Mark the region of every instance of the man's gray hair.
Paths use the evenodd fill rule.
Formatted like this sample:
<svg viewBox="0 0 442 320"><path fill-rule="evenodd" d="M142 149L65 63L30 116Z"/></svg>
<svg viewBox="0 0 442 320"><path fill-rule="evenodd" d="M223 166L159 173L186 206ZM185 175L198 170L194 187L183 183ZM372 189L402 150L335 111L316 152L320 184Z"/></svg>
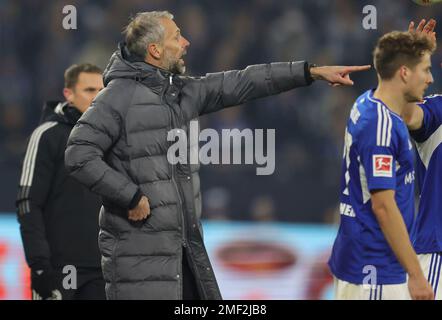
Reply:
<svg viewBox="0 0 442 320"><path fill-rule="evenodd" d="M131 54L134 54L139 56L145 58L147 54L147 48L150 43L162 43L164 38L164 28L160 21L163 18L174 19L173 15L167 11L153 11L149 12L143 12L137 13L135 17L131 19L130 23L125 28L123 32L125 35L125 39L127 47Z"/></svg>

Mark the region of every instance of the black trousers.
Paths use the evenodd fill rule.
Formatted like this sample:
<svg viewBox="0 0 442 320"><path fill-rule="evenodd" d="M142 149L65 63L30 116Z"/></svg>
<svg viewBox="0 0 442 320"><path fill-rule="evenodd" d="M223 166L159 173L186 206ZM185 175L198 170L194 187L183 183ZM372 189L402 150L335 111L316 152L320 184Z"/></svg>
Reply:
<svg viewBox="0 0 442 320"><path fill-rule="evenodd" d="M201 300L201 297L198 291L198 289L193 271L190 267L185 248L183 248L182 266L183 286L183 300Z"/></svg>

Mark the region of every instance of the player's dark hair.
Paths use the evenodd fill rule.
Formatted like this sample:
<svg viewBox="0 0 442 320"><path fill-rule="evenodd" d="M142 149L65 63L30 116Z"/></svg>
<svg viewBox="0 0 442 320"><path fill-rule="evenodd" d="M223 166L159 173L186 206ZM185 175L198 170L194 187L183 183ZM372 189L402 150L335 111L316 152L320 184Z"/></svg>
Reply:
<svg viewBox="0 0 442 320"><path fill-rule="evenodd" d="M427 36L423 34L415 32L405 32L393 31L382 36L378 41L373 53L374 61L374 65L381 79L386 80L391 79L399 68L404 65L410 68L414 68L421 60L424 54L428 52L431 54L435 51L436 47L435 43Z"/></svg>
<svg viewBox="0 0 442 320"><path fill-rule="evenodd" d="M79 76L81 72L87 73L91 73L102 74L102 69L97 66L89 63L85 63L83 64L75 64L66 69L64 76L65 88L69 88L70 89L74 88L78 81Z"/></svg>

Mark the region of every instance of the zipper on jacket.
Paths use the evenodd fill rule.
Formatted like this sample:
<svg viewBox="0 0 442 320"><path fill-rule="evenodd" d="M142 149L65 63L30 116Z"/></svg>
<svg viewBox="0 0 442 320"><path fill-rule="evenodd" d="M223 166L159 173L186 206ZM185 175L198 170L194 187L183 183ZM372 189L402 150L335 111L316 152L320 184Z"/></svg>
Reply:
<svg viewBox="0 0 442 320"><path fill-rule="evenodd" d="M195 274L195 279L201 279L198 269L196 265L191 257L192 253L191 247L188 243L187 233L187 229L188 229L186 216L183 207L183 198L182 189L178 186L175 168L175 166L169 163L171 167L172 175L172 181L178 196L179 204L179 209L181 212L182 236L182 246L185 250L185 254L188 256L190 255L189 263L193 265ZM163 103L165 103L169 110L170 122L169 120L170 129L174 128L173 127L173 114L175 111L164 101L164 97L167 92L168 87L173 84L172 76L169 76L169 84L167 84L165 89L162 94ZM202 296L202 298L207 299L207 294L203 286L197 284L198 290ZM169 142L169 148L172 144L172 142ZM182 113L179 114L182 116Z"/></svg>
<svg viewBox="0 0 442 320"><path fill-rule="evenodd" d="M187 248L186 229L186 221L184 212L183 207L183 202L181 197L181 193L177 184L177 182L175 178L175 172L174 167L175 166L171 165L172 173L172 181L178 196L178 200L181 219L182 231L182 246L186 248Z"/></svg>
<svg viewBox="0 0 442 320"><path fill-rule="evenodd" d="M184 199L183 191L181 187L177 182L178 178L173 165L172 166L172 178L173 182L178 194L181 212L182 224L182 236L183 246L188 259L190 269L193 269L194 275L199 293L203 299L207 299L208 295L203 284L198 284L202 282L200 272L197 265L192 257L192 249L187 241L191 238L187 232L192 229L189 227L185 212L183 208L183 203L182 199ZM180 121L185 122L185 118L183 112L181 108L179 108L179 114L176 113L174 109L169 107L169 111L171 116L170 123L173 127L172 118L172 113L176 114L179 120ZM184 174L191 175L190 163L187 171L183 170ZM169 84L172 86L173 82L172 76L169 76ZM169 86L166 86L166 93L167 91Z"/></svg>
<svg viewBox="0 0 442 320"><path fill-rule="evenodd" d="M182 246L187 249L188 245L186 235L186 221L185 214L183 208L182 194L178 186L176 177L175 166L169 163L171 169L172 175L172 182L178 197L178 204L180 213L182 233ZM167 107L169 111L169 121L170 131L173 127L173 116L171 108L167 103L164 98L165 94L166 94L168 89L173 82L172 76L170 74L169 79L169 83L165 87L164 92L163 90L161 98L163 102ZM168 140L169 148L172 146L172 142Z"/></svg>

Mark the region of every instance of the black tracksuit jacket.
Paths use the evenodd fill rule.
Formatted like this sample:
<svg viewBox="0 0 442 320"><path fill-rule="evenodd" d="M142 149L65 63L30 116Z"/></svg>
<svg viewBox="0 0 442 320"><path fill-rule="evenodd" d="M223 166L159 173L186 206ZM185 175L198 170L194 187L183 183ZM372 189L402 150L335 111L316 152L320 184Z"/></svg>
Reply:
<svg viewBox="0 0 442 320"><path fill-rule="evenodd" d="M36 270L50 268L59 268L69 264L78 267L100 267L100 255L98 247L98 216L101 205L100 198L67 174L64 163L64 155L69 134L82 113L75 108L70 106L66 103L48 102L45 106L40 124L31 135L24 160L16 204L17 208L18 219L27 262L31 269Z"/></svg>

